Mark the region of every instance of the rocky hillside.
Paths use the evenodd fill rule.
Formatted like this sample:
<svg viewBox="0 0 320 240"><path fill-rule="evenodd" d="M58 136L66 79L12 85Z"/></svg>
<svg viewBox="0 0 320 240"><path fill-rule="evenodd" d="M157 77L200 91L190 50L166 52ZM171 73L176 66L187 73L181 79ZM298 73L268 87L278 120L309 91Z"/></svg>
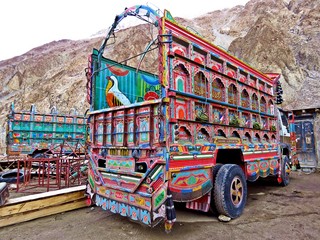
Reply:
<svg viewBox="0 0 320 240"><path fill-rule="evenodd" d="M319 81L320 77L320 0L252 0L245 5L208 13L191 20L175 18L181 25L188 26L202 36L228 51L263 72L277 72L282 74L281 80L284 91L284 108L293 109L320 107L320 85ZM85 79L84 70L87 65L87 57L94 47L98 49L103 38L98 37L89 39L76 41L64 40L49 43L31 50L25 54L8 60L0 61L0 140L0 152L4 150L5 118L13 101L17 110L26 110L30 108L31 104L35 104L38 112L49 112L52 107L56 106L60 112L69 112L71 108L75 108L79 113L83 113L89 107L85 100ZM145 38L152 35L144 24L119 31L115 45L128 43L129 37L131 44L121 48L109 47L111 56L117 60L128 58L129 53L133 55L142 52L145 47ZM143 68L148 69L155 65L156 59L154 54L154 60L145 63Z"/></svg>

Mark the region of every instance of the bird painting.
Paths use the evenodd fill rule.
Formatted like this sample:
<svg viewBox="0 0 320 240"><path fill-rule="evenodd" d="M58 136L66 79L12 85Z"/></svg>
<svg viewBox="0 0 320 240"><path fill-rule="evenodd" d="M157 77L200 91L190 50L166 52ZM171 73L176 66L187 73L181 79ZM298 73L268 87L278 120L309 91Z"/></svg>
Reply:
<svg viewBox="0 0 320 240"><path fill-rule="evenodd" d="M130 102L128 98L121 92L120 91L118 87L118 79L114 76L107 76L108 83L107 84L105 92L106 92L106 100L109 107L114 107L126 105L130 104Z"/></svg>

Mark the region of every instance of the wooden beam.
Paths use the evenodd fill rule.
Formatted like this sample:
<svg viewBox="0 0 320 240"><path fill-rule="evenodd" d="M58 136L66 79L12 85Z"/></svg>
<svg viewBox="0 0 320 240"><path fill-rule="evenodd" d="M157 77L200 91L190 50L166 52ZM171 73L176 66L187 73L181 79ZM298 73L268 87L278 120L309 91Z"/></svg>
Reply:
<svg viewBox="0 0 320 240"><path fill-rule="evenodd" d="M41 199L58 196L58 195L62 195L71 193L75 192L84 191L86 187L85 185L81 185L81 186L72 187L58 190L47 192L36 194L30 195L12 199L8 199L10 200L6 203L6 205L10 205L17 204L23 202L33 201L36 200Z"/></svg>
<svg viewBox="0 0 320 240"><path fill-rule="evenodd" d="M86 199L84 194L85 186L76 187L32 195L9 200L6 204L0 207L0 227L6 226L39 218L80 208L86 207Z"/></svg>

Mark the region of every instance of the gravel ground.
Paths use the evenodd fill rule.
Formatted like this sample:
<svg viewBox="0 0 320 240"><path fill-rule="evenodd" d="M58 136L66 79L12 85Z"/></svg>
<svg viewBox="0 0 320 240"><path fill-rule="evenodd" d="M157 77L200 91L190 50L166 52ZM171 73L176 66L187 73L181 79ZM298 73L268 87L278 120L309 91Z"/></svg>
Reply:
<svg viewBox="0 0 320 240"><path fill-rule="evenodd" d="M176 222L171 233L165 233L163 223L153 228L146 227L130 221L126 218L103 211L97 207L81 209L51 216L11 226L0 228L0 240L7 240L37 240L42 239L49 240L54 239L72 240L76 239L97 240L104 239L115 240L168 239L180 240L207 239L247 239L279 239L283 240L288 239L292 240L299 239L320 239L320 171L309 174L301 172L292 172L290 185L286 187L280 187L269 181L261 181L248 184L248 199L246 208L242 216L227 223L218 222L217 217L183 209L178 209Z"/></svg>

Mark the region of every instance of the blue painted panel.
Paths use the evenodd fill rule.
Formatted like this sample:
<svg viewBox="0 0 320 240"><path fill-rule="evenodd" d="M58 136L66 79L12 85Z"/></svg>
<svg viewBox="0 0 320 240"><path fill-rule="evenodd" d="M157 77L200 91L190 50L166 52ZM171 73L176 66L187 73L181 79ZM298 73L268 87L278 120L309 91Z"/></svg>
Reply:
<svg viewBox="0 0 320 240"><path fill-rule="evenodd" d="M297 141L297 154L299 162L302 167L314 167L318 164L316 163L315 144L313 125L313 122L310 120L305 120L301 121L296 121L295 124L296 133Z"/></svg>

